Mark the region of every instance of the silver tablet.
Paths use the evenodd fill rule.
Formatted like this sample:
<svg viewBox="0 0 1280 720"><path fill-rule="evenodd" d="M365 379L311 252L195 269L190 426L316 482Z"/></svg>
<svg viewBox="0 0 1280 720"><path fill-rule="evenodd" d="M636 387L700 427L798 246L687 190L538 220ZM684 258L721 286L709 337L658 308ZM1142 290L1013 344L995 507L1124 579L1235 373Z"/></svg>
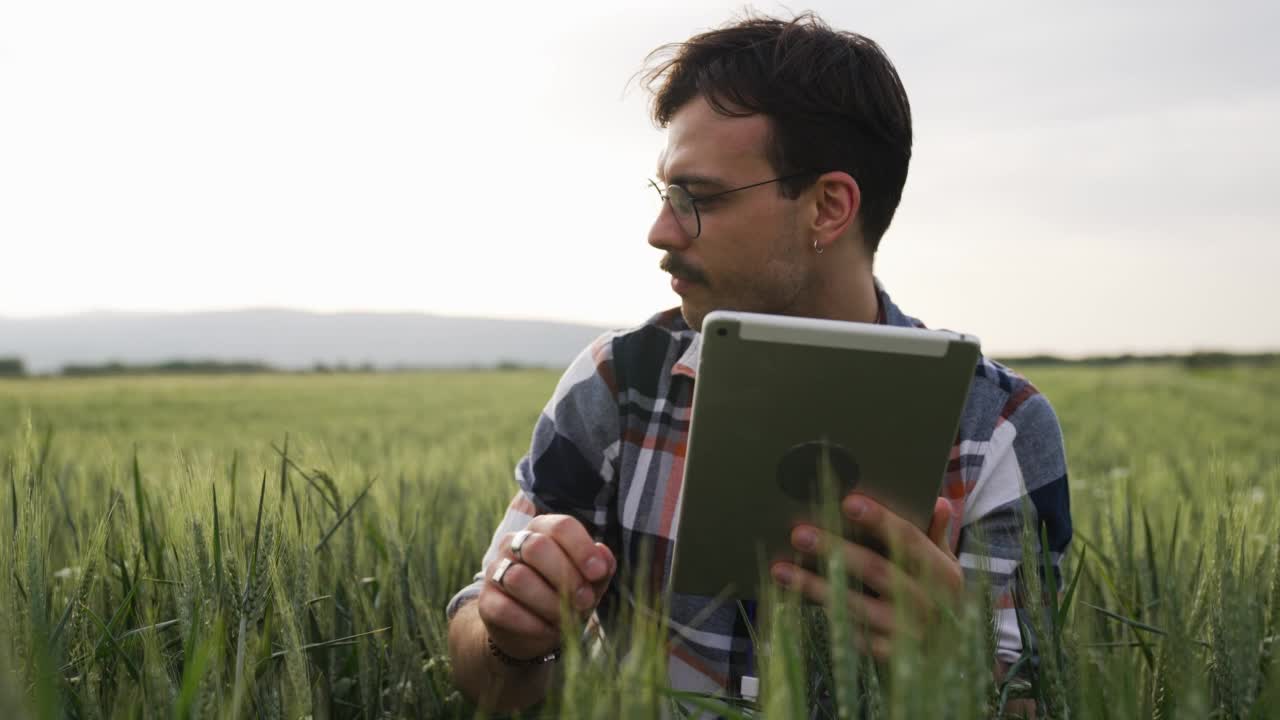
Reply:
<svg viewBox="0 0 1280 720"><path fill-rule="evenodd" d="M979 353L978 339L952 332L716 310L705 318L674 551L672 591L680 594L756 598L767 561L793 555L788 536L796 522L820 522L814 511L823 496L818 469L826 461L841 497L857 488L925 530L941 487Z"/></svg>

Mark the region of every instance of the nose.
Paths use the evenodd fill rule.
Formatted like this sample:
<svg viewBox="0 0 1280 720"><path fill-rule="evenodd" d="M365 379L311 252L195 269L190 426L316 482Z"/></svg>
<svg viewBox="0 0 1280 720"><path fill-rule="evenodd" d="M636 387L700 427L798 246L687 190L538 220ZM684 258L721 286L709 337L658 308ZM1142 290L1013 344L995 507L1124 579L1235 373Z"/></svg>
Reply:
<svg viewBox="0 0 1280 720"><path fill-rule="evenodd" d="M681 251L687 249L692 242L688 235L681 226L668 202L663 202L659 213L650 229L648 236L648 243L655 248L667 251Z"/></svg>

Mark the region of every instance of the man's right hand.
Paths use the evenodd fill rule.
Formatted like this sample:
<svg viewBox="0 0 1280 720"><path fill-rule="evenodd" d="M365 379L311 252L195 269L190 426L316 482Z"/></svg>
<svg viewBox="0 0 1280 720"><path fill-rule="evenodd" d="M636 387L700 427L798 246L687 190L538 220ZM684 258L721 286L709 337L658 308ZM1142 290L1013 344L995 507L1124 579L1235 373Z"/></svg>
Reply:
<svg viewBox="0 0 1280 720"><path fill-rule="evenodd" d="M582 523L569 515L539 515L525 528L531 533L522 544L519 562L510 549L515 532L503 538L501 555L485 570L485 582L477 601L478 612L493 643L507 655L522 659L544 656L559 647L561 640L561 598L565 599L581 620L585 620L598 604L617 567L616 559L606 545L594 542ZM513 561L498 584L493 579L495 571L504 560Z"/></svg>

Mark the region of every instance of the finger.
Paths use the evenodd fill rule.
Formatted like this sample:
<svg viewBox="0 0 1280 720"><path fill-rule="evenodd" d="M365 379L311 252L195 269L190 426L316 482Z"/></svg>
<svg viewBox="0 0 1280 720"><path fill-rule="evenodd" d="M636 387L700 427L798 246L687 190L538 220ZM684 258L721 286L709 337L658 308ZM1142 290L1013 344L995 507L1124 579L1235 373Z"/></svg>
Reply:
<svg viewBox="0 0 1280 720"><path fill-rule="evenodd" d="M872 656L881 661L886 661L891 657L894 637L903 630L897 626L894 608L887 602L856 592L848 592L846 596L850 612L856 625L853 641L859 652ZM770 568L774 580L784 587L799 591L811 601L824 604L830 602L829 583L820 577L788 563L776 563Z"/></svg>
<svg viewBox="0 0 1280 720"><path fill-rule="evenodd" d="M614 555L607 545L600 543L595 543L597 550L607 562L608 567L608 571L604 578L592 583L592 587L596 594L597 603L603 595L612 579L615 576L617 568L617 561Z"/></svg>
<svg viewBox="0 0 1280 720"><path fill-rule="evenodd" d="M824 605L831 602L830 585L827 580L790 563L779 562L773 564L770 569L773 580L783 587L798 592L813 602ZM896 631L896 625L893 607L888 603L855 591L845 591L846 604L855 621L877 632L892 634Z"/></svg>
<svg viewBox="0 0 1280 720"><path fill-rule="evenodd" d="M917 612L927 612L934 604L917 581L892 562L879 553L866 547L808 525L798 525L792 532L791 542L798 550L820 556L824 556L834 551L842 552L846 572L850 579L873 591L886 600L892 602L895 597L911 603L910 609Z"/></svg>
<svg viewBox="0 0 1280 720"><path fill-rule="evenodd" d="M549 536L559 544L581 575L593 583L606 578L609 574L609 558L601 553L595 542L581 522L569 515L542 515L535 518L530 524L529 529Z"/></svg>
<svg viewBox="0 0 1280 720"><path fill-rule="evenodd" d="M951 540L954 526L956 522L955 512L950 502L944 498L937 498L927 535L934 545L940 549L946 555L954 557Z"/></svg>
<svg viewBox="0 0 1280 720"><path fill-rule="evenodd" d="M559 594L538 571L523 563L513 563L505 570L500 583L494 581L492 572L489 573L488 582L553 627L559 627L561 618L561 606ZM581 587L591 594L589 586L584 585Z"/></svg>
<svg viewBox="0 0 1280 720"><path fill-rule="evenodd" d="M519 562L511 567L508 573L522 567L530 570L544 579L550 593L557 598L562 595L567 596L574 608L580 610L593 606L595 594L590 585L582 576L562 547L551 536L538 532L531 532L523 542ZM502 551L503 557L515 558L508 541Z"/></svg>
<svg viewBox="0 0 1280 720"><path fill-rule="evenodd" d="M909 572L916 573L921 568L936 566L946 557L926 534L913 524L865 495L854 493L846 497L841 505L846 517L873 541L878 541L889 550L889 555Z"/></svg>
<svg viewBox="0 0 1280 720"><path fill-rule="evenodd" d="M937 498L928 533L921 533L917 527L870 499L854 494L846 498L845 509L854 510L849 506L861 502L863 509L861 513L851 512L849 517L860 516L867 524L866 529L877 537L897 539L888 541L895 561L915 580L916 587L927 587L930 591L939 590L951 593L959 593L964 587L964 575L950 543L960 516L946 498ZM928 600L922 607L927 609L934 604ZM913 594L924 596L922 591Z"/></svg>
<svg viewBox="0 0 1280 720"><path fill-rule="evenodd" d="M910 550L906 546L922 534L918 528L881 504L862 494L852 493L842 501L842 510L846 517L857 527L872 538L881 542L884 546L892 551Z"/></svg>
<svg viewBox="0 0 1280 720"><path fill-rule="evenodd" d="M559 630L545 621L494 585L486 584L477 600L478 611L489 635L500 648L516 657L531 657L548 652L559 644Z"/></svg>
<svg viewBox="0 0 1280 720"><path fill-rule="evenodd" d="M854 638L854 646L862 655L869 655L881 662L886 662L891 659L893 642L891 638L885 635L868 631L855 633Z"/></svg>

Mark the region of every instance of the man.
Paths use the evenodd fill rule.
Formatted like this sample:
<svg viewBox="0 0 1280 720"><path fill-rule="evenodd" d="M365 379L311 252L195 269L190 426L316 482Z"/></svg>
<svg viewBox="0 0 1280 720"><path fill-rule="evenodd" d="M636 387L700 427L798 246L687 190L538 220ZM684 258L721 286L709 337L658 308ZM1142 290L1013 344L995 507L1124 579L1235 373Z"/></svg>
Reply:
<svg viewBox="0 0 1280 720"><path fill-rule="evenodd" d="M912 146L909 102L893 67L876 43L858 35L833 31L812 14L792 20L749 19L662 49L648 77L656 122L668 131L655 185L664 202L648 236L682 304L635 329L603 335L571 364L535 427L530 453L517 466L518 491L496 533L480 574L450 602L450 646L457 685L484 705L506 711L541 701L560 640L561 599L567 599L584 619L594 611L606 622L618 614L636 575L655 578L660 588L670 573L673 519L683 477L684 452L703 317L717 308L920 327L897 307L872 274L873 258L902 195ZM1055 563L1065 551L1071 535L1065 463L1058 421L1047 401L1025 380L998 364L981 360L930 529L925 534L863 495L850 495L841 506L849 521L896 548L905 581L893 582L887 560L869 549L800 525L791 538L798 552L843 552L850 572L879 595L851 594L850 609L869 629L859 640L861 650L884 660L899 632L892 603L904 594L924 605L953 602L967 580L985 572L997 591L998 655L993 665L1000 675L1022 652L1014 601L1025 522L1043 522ZM748 631L736 608L709 606L710 599L673 596L670 602L670 680L677 689L735 694L751 671ZM823 578L797 566L779 562L770 568L775 581L821 602L828 596ZM943 595L922 592L941 583Z"/></svg>

